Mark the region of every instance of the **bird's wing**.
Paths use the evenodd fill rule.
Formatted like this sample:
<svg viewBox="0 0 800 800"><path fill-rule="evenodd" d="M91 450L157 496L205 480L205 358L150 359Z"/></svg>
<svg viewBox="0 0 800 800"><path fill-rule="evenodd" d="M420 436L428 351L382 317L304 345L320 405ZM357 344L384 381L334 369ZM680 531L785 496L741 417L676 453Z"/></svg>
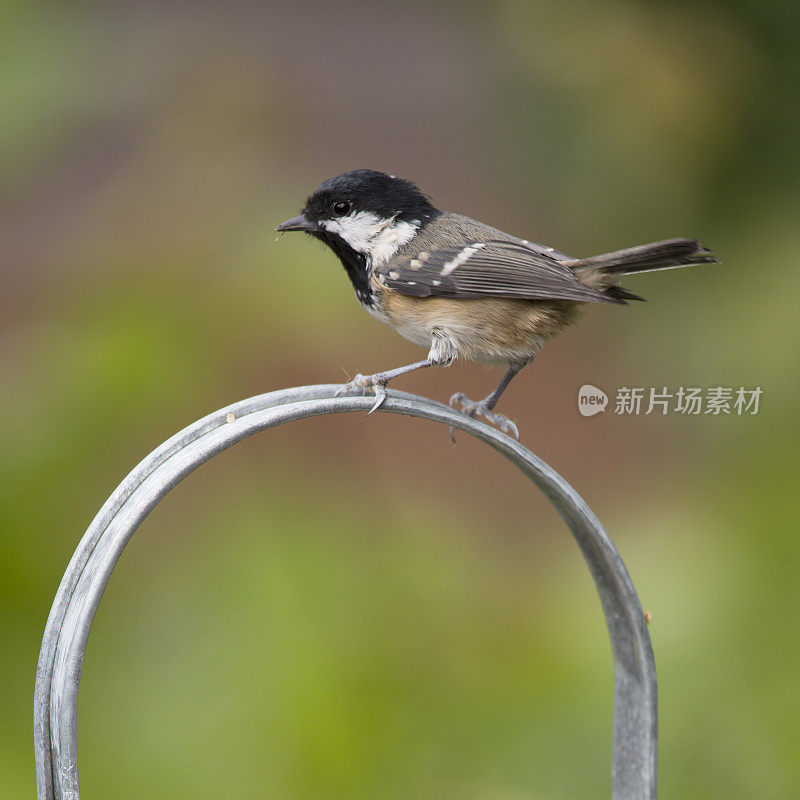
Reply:
<svg viewBox="0 0 800 800"><path fill-rule="evenodd" d="M471 243L462 246L434 248L414 254L406 252L376 270L376 276L386 287L406 295L418 297L480 298L493 297L528 299L560 299L587 302L601 302L620 303L624 301L581 283L565 263L566 257L562 254L532 243L496 239Z"/></svg>

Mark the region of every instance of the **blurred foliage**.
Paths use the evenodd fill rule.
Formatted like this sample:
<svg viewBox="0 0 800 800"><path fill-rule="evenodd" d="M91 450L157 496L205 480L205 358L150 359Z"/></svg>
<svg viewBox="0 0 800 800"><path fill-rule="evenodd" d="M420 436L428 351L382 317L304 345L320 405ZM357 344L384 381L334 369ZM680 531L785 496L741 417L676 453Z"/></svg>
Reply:
<svg viewBox="0 0 800 800"><path fill-rule="evenodd" d="M660 681L660 787L663 798L791 798L800 780L799 516L797 507L798 283L800 24L796 2L499 1L467 4L263 3L1 4L0 11L1 334L0 565L3 719L0 729L0 794L28 798L33 790L31 700L39 640L58 581L83 529L126 471L172 432L216 407L279 386L328 381L409 361L416 351L360 311L338 265L317 244L289 235L275 243L272 225L293 214L318 181L349 167L368 166L412 177L440 204L580 255L675 235L697 236L718 250L724 265L632 279L648 306L589 310L581 326L550 345L503 399L526 444L568 476L612 532L649 610ZM93 627L81 690L80 743L83 796L500 799L609 796L612 663L592 583L559 519L499 457L418 421L354 416L295 424L244 443L186 479L144 524L119 564ZM761 385L765 394L758 417L578 417L574 392L584 382L600 386ZM403 387L443 399L459 388L479 397L496 378L473 365L408 378Z"/></svg>

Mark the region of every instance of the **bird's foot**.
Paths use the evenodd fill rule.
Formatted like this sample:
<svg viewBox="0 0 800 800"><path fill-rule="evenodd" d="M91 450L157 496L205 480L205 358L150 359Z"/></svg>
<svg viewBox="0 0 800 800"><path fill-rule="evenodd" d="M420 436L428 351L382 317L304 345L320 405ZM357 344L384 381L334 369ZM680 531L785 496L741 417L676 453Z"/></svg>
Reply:
<svg viewBox="0 0 800 800"><path fill-rule="evenodd" d="M459 410L470 417L481 416L505 433L510 435L519 441L519 432L516 424L505 416L494 413L488 405L488 398L478 402L470 400L465 394L458 392L453 395L449 401L449 405L454 408L459 404L461 407ZM453 436L453 430L451 427L451 439Z"/></svg>
<svg viewBox="0 0 800 800"><path fill-rule="evenodd" d="M359 373L350 381L342 386L336 391L334 396L338 396L346 392L356 389L371 389L375 392L376 402L370 410L367 415L371 414L381 406L385 400L387 396L386 386L390 378L386 373L378 373L371 375L363 375Z"/></svg>

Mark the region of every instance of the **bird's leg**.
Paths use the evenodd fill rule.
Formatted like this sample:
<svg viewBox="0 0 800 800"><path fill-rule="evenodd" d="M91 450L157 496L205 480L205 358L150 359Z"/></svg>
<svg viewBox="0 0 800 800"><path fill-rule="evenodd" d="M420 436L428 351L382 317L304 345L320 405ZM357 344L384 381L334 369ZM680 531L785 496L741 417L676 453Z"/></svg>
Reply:
<svg viewBox="0 0 800 800"><path fill-rule="evenodd" d="M386 398L386 386L389 381L399 376L409 372L431 366L435 363L429 357L424 360L386 371L369 375L358 374L349 382L335 392L335 396L357 388L372 388L376 397L376 403L368 413L368 415L379 408Z"/></svg>
<svg viewBox="0 0 800 800"><path fill-rule="evenodd" d="M511 365L493 392L483 400L478 402L472 401L462 392L455 393L450 399L449 403L451 407L461 404L461 412L473 417L479 415L483 417L506 433L510 434L519 440L519 433L516 424L504 416L492 412L500 397L516 374L524 367L526 363L516 363Z"/></svg>
<svg viewBox="0 0 800 800"><path fill-rule="evenodd" d="M336 391L335 396L347 391L357 388L372 388L376 397L376 403L368 413L368 415L379 408L387 397L386 386L389 381L403 374L430 366L449 366L458 355L455 343L443 332L435 328L432 333L432 342L428 357L424 360L390 370L370 375L357 374L354 379L341 387Z"/></svg>

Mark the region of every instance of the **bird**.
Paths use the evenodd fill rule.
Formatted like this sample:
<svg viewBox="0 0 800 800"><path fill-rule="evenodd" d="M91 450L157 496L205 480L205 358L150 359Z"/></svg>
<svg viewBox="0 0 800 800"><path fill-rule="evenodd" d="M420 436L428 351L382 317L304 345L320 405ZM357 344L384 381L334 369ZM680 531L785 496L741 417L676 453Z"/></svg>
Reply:
<svg viewBox="0 0 800 800"><path fill-rule="evenodd" d="M718 262L712 252L694 239L675 238L578 259L556 250L509 234L467 216L440 210L412 181L370 169L355 169L325 180L308 198L300 214L274 227L277 232L301 231L325 243L338 257L364 309L408 340L428 350L426 359L370 375L357 374L336 393L357 389L374 391L376 401L369 414L384 403L387 383L406 373L433 366L449 366L458 358L506 369L497 387L481 401L472 401L462 392L453 393L448 404L471 417L479 416L518 439L520 434L515 422L494 411L499 399L519 371L534 360L536 353L551 339L577 320L580 309L588 303L624 304L645 299L618 284L624 275Z"/></svg>

